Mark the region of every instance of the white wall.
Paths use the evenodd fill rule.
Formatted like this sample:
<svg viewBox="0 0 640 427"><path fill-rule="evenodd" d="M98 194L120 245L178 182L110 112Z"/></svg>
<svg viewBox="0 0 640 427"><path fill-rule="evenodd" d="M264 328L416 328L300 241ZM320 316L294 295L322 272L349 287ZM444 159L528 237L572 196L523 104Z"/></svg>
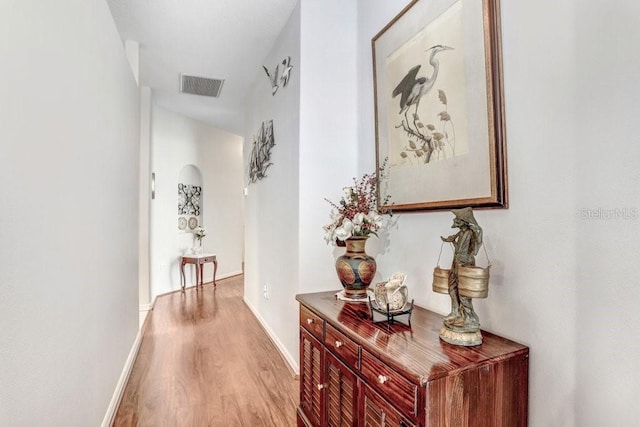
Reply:
<svg viewBox="0 0 640 427"><path fill-rule="evenodd" d="M56 2L23 0L0 3L0 181L3 185L0 194L0 414L1 424L15 426L50 425L84 426L101 424L138 329L137 284L138 136L139 116L138 91L106 2L100 0Z"/></svg>
<svg viewBox="0 0 640 427"><path fill-rule="evenodd" d="M342 193L342 188L350 184L356 170L357 110L357 83L355 50L357 41L355 23L357 16L355 2L309 0L299 3L271 52L263 62L271 69L286 56L292 56L293 71L289 85L272 96L266 75L259 71L247 104L247 125L245 147L245 166L251 150L251 142L262 121L273 119L276 144L272 151L273 164L268 171L268 177L248 186L245 208L246 222L246 256L245 299L275 340L295 370L298 364L298 328L296 294L321 289L334 289L338 283L333 266L334 250L324 243L322 226L328 221L330 208L324 197L338 198ZM269 298L265 299L263 294L264 284L269 284Z"/></svg>
<svg viewBox="0 0 640 427"><path fill-rule="evenodd" d="M291 355L291 364L296 353L290 350L297 348L297 332L289 326L297 322L297 309L294 297L297 291L298 251L299 160L300 125L299 120L301 60L299 51L300 13L299 7L294 11L271 51L267 53L262 63L272 71L285 57L290 56L292 68L287 86L279 88L276 94L272 95L270 82L263 70L256 70L256 77L247 99L245 139L244 180L249 193L245 199L245 301L272 334L283 351ZM275 146L271 150L271 165L267 170L266 177L254 183L249 183L248 162L254 140L263 122L273 120ZM268 298L264 298L264 285L268 285Z"/></svg>
<svg viewBox="0 0 640 427"><path fill-rule="evenodd" d="M300 109L300 234L299 238L300 268L298 275L299 292L335 289L337 283L334 267L335 256L344 251L325 244L323 226L328 223L331 208L325 198L336 201L343 195L343 188L351 185L356 172L358 125L357 119L358 89L357 59L355 55L357 43L357 1L346 2L338 0L326 1L315 0L301 2L301 55L302 59ZM318 269L318 265L330 267Z"/></svg>
<svg viewBox="0 0 640 427"><path fill-rule="evenodd" d="M475 300L475 305L484 328L530 346L530 423L535 426L575 425L576 304L575 245L576 214L575 205L575 190L577 183L572 147L574 136L572 125L573 86L569 84L557 85L555 81L571 82L574 74L571 24L571 7L553 4L542 7L539 2L508 2L503 7L502 25L510 203L509 210L476 211L476 218L485 231L485 242L493 262L490 294L488 300ZM395 270L408 272L410 292L418 304L443 314L450 310L449 296L432 293L430 288L433 269L437 264L441 244L439 236L450 233L452 213L442 212L399 215L398 228L390 237L391 250L378 258L379 269L388 275ZM372 20L362 19L364 38L372 38L380 28L380 24L364 29ZM553 140L564 142L542 150L542 134L553 135ZM374 160L374 146L361 143L363 158ZM545 22L544 37L536 25L530 25L536 16ZM369 141L374 141L373 120L368 116ZM377 9L372 6L366 12L368 18ZM362 74L372 75L369 64ZM364 170L371 170L375 165L370 162ZM552 20L545 11L554 10ZM554 49L546 49L553 39ZM370 45L359 47L370 52Z"/></svg>
<svg viewBox="0 0 640 427"><path fill-rule="evenodd" d="M575 70L573 77L576 86L574 151L577 165L577 229L574 238L576 243L577 291L576 355L577 363L576 404L577 426L623 425L638 425L637 405L640 394L640 375L637 368L640 355L640 345L635 336L640 327L638 308L640 290L637 268L640 252L638 241L640 234L640 170L637 163L640 158L640 138L637 133L640 57L636 54L640 31L640 3L629 0L613 2L574 2L573 12L576 17ZM617 218L604 212L619 208Z"/></svg>
<svg viewBox="0 0 640 427"><path fill-rule="evenodd" d="M575 135L573 125L574 90L571 82L575 74L573 46L572 11L570 4L548 4L546 8L538 2L505 2L502 6L502 27L510 209L477 211L475 216L485 232L485 243L493 262L489 299L474 301L483 328L530 346L530 421L533 426L575 426L576 348L576 220L575 189L578 184L574 155ZM397 270L408 273L410 293L419 305L446 315L450 308L450 297L431 292L432 271L437 264L441 244L439 236L449 234L453 215L449 212L400 214L397 229L391 231L389 252L377 257L379 270L386 276ZM373 115L369 113L373 100L372 89L365 89L361 94L361 123L370 123L362 133L360 165L361 172L373 170L375 163ZM385 2L379 1L361 10L362 40L371 39L395 14L377 15L376 10L387 13L391 7ZM361 75L372 75L371 61L364 61ZM561 143L550 143L542 150L544 134ZM545 31L541 33L539 27L529 23L545 21ZM370 44L364 43L358 49L370 52ZM408 2L398 1L398 11ZM546 12L553 9L553 19Z"/></svg>
<svg viewBox="0 0 640 427"><path fill-rule="evenodd" d="M139 263L138 274L139 306L141 311L145 315L140 317L140 327L142 327L146 313L152 308L152 299L150 293L150 209L152 198L152 187L156 183L152 183L151 158L152 93L150 87L141 87L140 92L140 149L139 172L139 200L138 223L138 259Z"/></svg>
<svg viewBox="0 0 640 427"><path fill-rule="evenodd" d="M242 273L243 245L242 155L242 138L164 109L154 105L152 113L152 170L155 174L156 197L151 203L151 298L180 288L179 257L194 244L193 233L178 230L177 188L182 167L189 165L195 166L201 171L203 192L201 197L202 223L208 234L203 240L204 251L216 253L218 262L217 278ZM186 266L187 285L195 284L195 274L192 266ZM213 264L205 264L204 281L212 281Z"/></svg>
<svg viewBox="0 0 640 427"><path fill-rule="evenodd" d="M560 2L544 1L504 2L501 6L510 209L476 211L476 217L485 230L486 245L493 262L490 297L475 304L484 328L531 346L529 418L531 426L567 426L634 425L634 403L640 391L640 378L635 373L635 362L640 352L633 333L640 325L636 307L640 292L633 269L640 254L635 241L638 235L640 206L638 161L640 148L633 126L640 89L636 76L640 60L633 54L640 8L632 1L609 2ZM307 292L335 288L332 249L320 246L323 225L329 211L322 198L338 196L344 180L375 169L371 38L408 4L410 0L369 0L358 3L356 25L351 19L353 2L327 5L305 0L300 9L301 44L300 107L298 291ZM453 215L449 212L398 214L398 224L385 239L371 239L367 251L377 256L380 279L398 270L408 273L411 295L422 306L444 314L450 309L448 297L431 292L431 279L440 248L439 236L449 232ZM277 262L276 258L249 237L246 244L257 264ZM290 197L287 193L251 204L257 215ZM294 322L286 329L274 328L278 338L288 337L296 327ZM261 290L257 282L246 290L258 302ZM618 217L601 218L612 209L618 209ZM285 347L297 361L297 348ZM284 311L287 303L280 302L273 310ZM355 74L349 57L357 59ZM356 46L349 32L356 30ZM262 317L273 316L264 309Z"/></svg>
<svg viewBox="0 0 640 427"><path fill-rule="evenodd" d="M636 423L634 407L640 388L640 378L635 372L640 350L632 332L640 327L636 307L640 294L633 268L640 254L635 240L639 234L639 219L584 220L583 209L627 209L630 214L640 209L638 161L640 150L633 126L640 87L636 77L640 60L631 53L640 34L636 24L640 10L635 2L616 2L616 6L599 2L502 2L502 27L510 202L510 209L478 211L475 215L485 231L487 246L493 262L489 299L475 302L483 327L531 347L530 370L530 426L573 426L632 425ZM378 266L386 275L398 269L409 273L411 294L419 304L444 314L449 310L449 298L430 291L432 269L436 265L440 244L438 236L449 232L451 213L400 214L398 229L391 232L389 252L377 257ZM359 9L359 76L371 76L370 40L408 1L376 0ZM371 171L375 168L372 81L360 85L360 173Z"/></svg>

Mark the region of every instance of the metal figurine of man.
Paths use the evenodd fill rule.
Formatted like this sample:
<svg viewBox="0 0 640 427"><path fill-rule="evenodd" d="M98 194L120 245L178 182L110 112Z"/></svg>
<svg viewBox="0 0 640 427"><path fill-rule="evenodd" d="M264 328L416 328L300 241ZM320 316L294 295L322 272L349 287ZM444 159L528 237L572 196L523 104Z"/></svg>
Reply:
<svg viewBox="0 0 640 427"><path fill-rule="evenodd" d="M456 234L446 237L441 237L442 241L453 243L455 250L452 265L448 280L448 292L451 298L451 311L444 319L444 326L441 332L441 336L445 341L460 345L459 339L466 340L472 338L457 338L456 333L470 333L479 335L479 319L473 308L472 298L459 295L458 287L458 270L460 266L475 266L475 258L482 243L482 230L475 219L471 208L466 208L451 210L455 217L451 228L460 228ZM475 345L468 343L462 345Z"/></svg>

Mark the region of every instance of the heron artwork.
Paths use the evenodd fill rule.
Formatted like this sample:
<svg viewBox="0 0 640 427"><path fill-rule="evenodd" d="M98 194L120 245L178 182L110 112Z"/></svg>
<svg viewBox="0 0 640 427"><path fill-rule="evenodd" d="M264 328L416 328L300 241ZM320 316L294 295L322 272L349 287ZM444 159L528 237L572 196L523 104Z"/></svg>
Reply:
<svg viewBox="0 0 640 427"><path fill-rule="evenodd" d="M433 45L425 51L430 52L428 61L432 68L430 76L417 76L422 66L419 64L411 68L394 89L392 93L393 98L400 96L400 100L399 104L400 108L399 115L404 115L402 122L398 127L402 127L405 132L411 137L418 140L420 147L412 142L410 149L420 157L425 153L424 162L428 163L430 156L434 149L432 136L428 134L423 130L425 126L420 122L418 111L421 99L432 90L438 76L440 64L436 56L441 52L454 49L452 47L441 45ZM414 111L412 115L412 120L409 120L409 110L413 107ZM444 103L442 97L445 95L440 91L440 100L446 105L446 96ZM432 130L430 126L428 130Z"/></svg>

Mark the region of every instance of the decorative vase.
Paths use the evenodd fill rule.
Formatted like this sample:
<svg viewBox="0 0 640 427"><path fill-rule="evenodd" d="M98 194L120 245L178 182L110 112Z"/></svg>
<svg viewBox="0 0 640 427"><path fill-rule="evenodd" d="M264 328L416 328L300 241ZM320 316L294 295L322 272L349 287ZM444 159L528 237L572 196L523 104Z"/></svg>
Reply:
<svg viewBox="0 0 640 427"><path fill-rule="evenodd" d="M346 239L346 252L336 260L336 268L337 274L344 288L345 295L350 298L366 298L369 285L372 281L376 272L376 263L375 259L365 253L365 247L368 237L360 236L355 236L350 238Z"/></svg>
<svg viewBox="0 0 640 427"><path fill-rule="evenodd" d="M192 254L197 255L202 253L203 252L202 241L201 239L198 239L197 242L191 249Z"/></svg>

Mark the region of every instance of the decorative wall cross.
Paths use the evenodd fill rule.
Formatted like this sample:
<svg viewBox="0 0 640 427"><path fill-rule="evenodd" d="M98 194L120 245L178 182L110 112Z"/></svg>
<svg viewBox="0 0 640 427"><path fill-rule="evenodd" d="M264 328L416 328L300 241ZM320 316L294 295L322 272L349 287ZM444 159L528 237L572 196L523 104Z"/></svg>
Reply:
<svg viewBox="0 0 640 427"><path fill-rule="evenodd" d="M200 198L203 187L179 183L178 186L178 215L193 215L200 216Z"/></svg>

